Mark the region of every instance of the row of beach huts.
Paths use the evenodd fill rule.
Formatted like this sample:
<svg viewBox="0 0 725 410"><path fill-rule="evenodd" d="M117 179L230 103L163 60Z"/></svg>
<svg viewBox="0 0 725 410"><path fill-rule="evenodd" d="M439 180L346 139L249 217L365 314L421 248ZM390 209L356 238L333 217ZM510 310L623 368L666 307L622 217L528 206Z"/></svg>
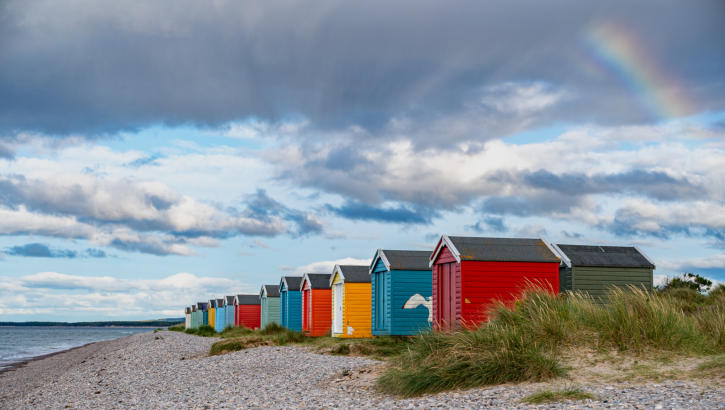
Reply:
<svg viewBox="0 0 725 410"><path fill-rule="evenodd" d="M446 329L462 324L476 324L486 320L486 311L494 301L512 302L531 283L556 291L579 290L601 298L610 287L630 285L652 289L655 264L635 246L564 245L548 243L542 239L469 237L443 235L432 251L400 250L377 250L369 266L336 265L331 273L306 273L301 276L282 276L278 284L262 285L259 294L239 294L197 303L186 308L186 327L194 329L204 325L212 326L218 333L229 327L262 328L272 323L313 336L325 336L359 338L387 335L414 335L432 328L436 330Z"/></svg>

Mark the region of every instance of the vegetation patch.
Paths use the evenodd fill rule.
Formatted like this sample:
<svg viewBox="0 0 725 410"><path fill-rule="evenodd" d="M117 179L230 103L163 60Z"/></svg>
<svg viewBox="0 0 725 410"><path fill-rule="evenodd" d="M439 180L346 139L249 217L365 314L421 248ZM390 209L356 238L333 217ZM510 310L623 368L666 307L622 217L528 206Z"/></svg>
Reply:
<svg viewBox="0 0 725 410"><path fill-rule="evenodd" d="M702 377L702 376L709 377L718 377L725 378L725 355L721 355L710 359L704 362L697 367L697 371L695 375Z"/></svg>
<svg viewBox="0 0 725 410"><path fill-rule="evenodd" d="M685 297L668 291L652 292L633 287L612 289L604 300L596 299L586 294L573 292L555 295L541 289L529 288L514 305L496 304L489 313L490 321L477 328L445 333L424 334L412 340L406 351L392 361L392 365L378 380L378 388L385 392L409 396L458 388L468 388L509 382L542 381L566 375L560 359L565 350L585 347L597 351L613 350L630 355L672 354L687 355L715 355L725 353L725 305L718 287L701 299ZM691 287L687 292L699 292Z"/></svg>
<svg viewBox="0 0 725 410"><path fill-rule="evenodd" d="M581 400L586 400L595 399L595 396L589 393L585 392L578 388L565 388L565 389L553 391L551 390L543 390L522 399L522 402L530 404L542 404L559 402Z"/></svg>
<svg viewBox="0 0 725 410"><path fill-rule="evenodd" d="M184 330L185 333L205 337L217 336L217 334L213 327L212 327L208 325L203 325L198 328L194 329L188 329Z"/></svg>

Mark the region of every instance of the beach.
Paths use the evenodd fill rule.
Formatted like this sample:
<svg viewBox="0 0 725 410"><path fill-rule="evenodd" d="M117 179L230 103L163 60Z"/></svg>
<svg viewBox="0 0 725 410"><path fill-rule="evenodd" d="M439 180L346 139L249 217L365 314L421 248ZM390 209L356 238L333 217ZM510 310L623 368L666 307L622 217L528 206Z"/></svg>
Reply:
<svg viewBox="0 0 725 410"><path fill-rule="evenodd" d="M317 354L304 347L288 346L271 346L254 348L217 356L208 356L209 347L218 339L200 337L176 332L162 331L154 333L146 333L91 344L29 362L20 367L0 374L0 409L38 408L118 408L369 408L493 408L529 407L520 400L548 385L532 383L489 387L404 399L378 394L373 387L374 378L383 363L368 358ZM594 400L548 404L547 408L714 408L724 408L725 392L720 384L715 387L698 381L665 381L661 382L591 384L579 387L597 396Z"/></svg>

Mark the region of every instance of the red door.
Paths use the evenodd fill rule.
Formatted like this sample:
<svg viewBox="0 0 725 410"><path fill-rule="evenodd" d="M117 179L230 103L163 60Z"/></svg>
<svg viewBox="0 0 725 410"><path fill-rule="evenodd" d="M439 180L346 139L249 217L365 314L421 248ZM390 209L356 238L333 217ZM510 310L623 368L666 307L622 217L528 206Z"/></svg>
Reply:
<svg viewBox="0 0 725 410"><path fill-rule="evenodd" d="M437 298L439 302L439 307L437 310L438 315L437 320L441 329L444 330L451 329L455 323L456 303L456 298L455 267L455 263L447 263L438 265L437 287L438 286Z"/></svg>
<svg viewBox="0 0 725 410"><path fill-rule="evenodd" d="M309 331L311 324L312 309L311 298L311 290L308 289L303 292L303 307L304 305L303 314L303 330Z"/></svg>

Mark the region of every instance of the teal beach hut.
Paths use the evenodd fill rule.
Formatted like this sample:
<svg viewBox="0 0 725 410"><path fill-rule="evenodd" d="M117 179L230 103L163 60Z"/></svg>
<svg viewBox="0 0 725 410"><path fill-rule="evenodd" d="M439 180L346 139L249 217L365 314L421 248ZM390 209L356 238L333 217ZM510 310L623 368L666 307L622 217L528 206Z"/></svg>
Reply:
<svg viewBox="0 0 725 410"><path fill-rule="evenodd" d="M198 326L209 325L209 321L208 320L209 316L208 307L209 309L208 302L198 302L197 305L199 310L201 310L200 318L201 320Z"/></svg>
<svg viewBox="0 0 725 410"><path fill-rule="evenodd" d="M295 331L302 331L302 298L300 286L302 281L302 277L288 276L283 276L279 284L280 300L280 324L286 328Z"/></svg>
<svg viewBox="0 0 725 410"><path fill-rule="evenodd" d="M369 270L371 277L372 308L371 312L372 328L372 334L377 336L388 335L415 335L422 331L430 329L432 322L432 276L429 260L431 253L427 251L387 250L378 249L371 263Z"/></svg>
<svg viewBox="0 0 725 410"><path fill-rule="evenodd" d="M215 310L214 328L217 333L221 333L225 327L225 312L226 312L225 308L224 299L216 299Z"/></svg>
<svg viewBox="0 0 725 410"><path fill-rule="evenodd" d="M235 315L234 296L225 296L224 301L225 301L224 326L225 328L230 327L228 328L233 328L236 322L235 319Z"/></svg>
<svg viewBox="0 0 725 410"><path fill-rule="evenodd" d="M261 306L261 315L260 326L263 330L267 325L274 323L280 324L280 298L279 285L263 285L260 290Z"/></svg>

